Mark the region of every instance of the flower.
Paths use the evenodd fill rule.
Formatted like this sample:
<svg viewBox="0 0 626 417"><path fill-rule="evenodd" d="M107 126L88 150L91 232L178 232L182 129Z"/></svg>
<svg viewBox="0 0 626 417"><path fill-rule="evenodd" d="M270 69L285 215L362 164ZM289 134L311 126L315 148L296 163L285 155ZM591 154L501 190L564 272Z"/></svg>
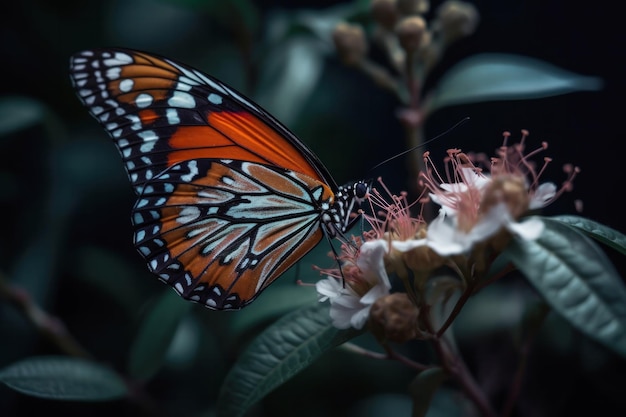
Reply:
<svg viewBox="0 0 626 417"><path fill-rule="evenodd" d="M559 190L554 183L539 184L538 179L551 159L545 158L543 167L538 172L529 158L547 147L547 143L543 143L541 148L530 153L524 154L525 139L529 133L523 129L521 142L510 147L507 143L510 133L504 132L504 144L498 150L497 157L492 158L488 174L475 164L469 156L458 149L450 149L446 158L448 178L446 182L437 170L428 152L423 156L428 169L426 173L422 173L422 184L428 189L430 200L441 206L439 216L429 224L427 238L420 242L414 242L410 245L393 245L398 249L427 245L441 255L445 256L466 253L477 243L485 241L504 229L512 234L528 240L533 240L539 237L543 230L542 222L534 218L518 221L527 211L544 207L555 200L562 192L571 189L572 181L578 172L578 168L566 167L569 177Z"/></svg>
<svg viewBox="0 0 626 417"><path fill-rule="evenodd" d="M316 286L320 302L330 300L330 315L334 328L345 329L352 327L361 330L367 321L371 307L379 298L389 294L391 286L384 264L383 255L387 252L388 243L379 239L362 243L355 258L343 260L342 271L326 271L329 275L326 279L319 281Z"/></svg>
<svg viewBox="0 0 626 417"><path fill-rule="evenodd" d="M572 189L572 183L579 170L571 165L564 166L568 176L560 188L552 183L540 183L539 179L551 159L544 157L544 163L538 170L530 158L548 147L544 142L539 149L526 153L524 149L528 132L524 130L519 144L508 145L509 133L504 133L504 141L493 158L467 154L458 149L450 149L446 159L445 178L436 168L428 152L424 154L427 171L421 173L421 183L425 192L413 203L409 203L406 192L395 196L378 178L384 194L373 188L368 198L372 214L362 214L372 228L351 244L342 244L341 270L326 270L328 278L316 284L320 301L331 301L330 315L334 326L341 329L352 327L360 329L368 322L371 330L384 340L407 340L420 336L415 321L422 310L428 315L427 300L433 274L443 266L449 266L458 273L462 284L482 276L496 257L508 244L513 235L526 240L536 240L544 230L544 223L538 217L525 217L529 211L545 207L564 192ZM440 206L438 215L428 223L422 216L424 205L431 202ZM391 286L388 274L393 274L403 285L406 294L400 297L390 293ZM421 205L420 213L415 215L411 213L416 205Z"/></svg>

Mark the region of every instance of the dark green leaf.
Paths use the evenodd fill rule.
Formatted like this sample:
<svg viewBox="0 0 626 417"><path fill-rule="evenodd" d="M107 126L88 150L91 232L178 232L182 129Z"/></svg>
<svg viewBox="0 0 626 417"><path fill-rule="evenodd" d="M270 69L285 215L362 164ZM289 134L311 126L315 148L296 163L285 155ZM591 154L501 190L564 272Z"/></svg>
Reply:
<svg viewBox="0 0 626 417"><path fill-rule="evenodd" d="M425 416L430 406L431 401L435 393L440 386L448 377L447 373L441 368L437 367L433 367L419 373L409 387L409 391L413 399L413 406L412 417L421 417Z"/></svg>
<svg viewBox="0 0 626 417"><path fill-rule="evenodd" d="M618 231L609 227L588 219L577 216L568 215L550 217L552 219L577 228L582 230L592 237L618 251L621 253L626 255L626 236Z"/></svg>
<svg viewBox="0 0 626 417"><path fill-rule="evenodd" d="M533 99L565 94L580 91L593 91L601 89L602 81L598 78L576 74L557 67L543 61L523 56L507 54L480 54L466 59L449 70L443 77L426 101L426 108L429 113L447 106L488 101Z"/></svg>
<svg viewBox="0 0 626 417"><path fill-rule="evenodd" d="M150 309L147 316L138 330L137 335L131 347L129 359L129 373L134 378L146 380L153 376L161 366L164 358L182 319L190 310L192 303L183 299L175 294L175 292L168 289L159 299L154 307Z"/></svg>
<svg viewBox="0 0 626 417"><path fill-rule="evenodd" d="M271 111L273 115L287 125L293 125L301 109L307 101L319 80L323 67L323 51L317 41L308 36L296 36L280 43L280 47L274 48L265 56L263 61L261 89L256 96L258 103Z"/></svg>
<svg viewBox="0 0 626 417"><path fill-rule="evenodd" d="M282 285L278 284L267 290L256 301L233 317L229 329L234 337L244 334L257 325L268 322L282 316L303 306L313 304L317 299L317 293L313 287L305 287L294 285Z"/></svg>
<svg viewBox="0 0 626 417"><path fill-rule="evenodd" d="M339 330L332 326L327 303L317 303L313 305L303 308L285 316L269 327L253 341L228 374L222 386L218 403L218 416L241 417L247 409L277 387L311 364L325 352L351 339L361 332L353 329Z"/></svg>
<svg viewBox="0 0 626 417"><path fill-rule="evenodd" d="M581 232L558 221L543 218L545 229L541 237L535 241L526 241L518 238L513 240L506 253L514 264L521 270L544 298L548 304L571 324L584 333L626 357L626 287L603 251Z"/></svg>
<svg viewBox="0 0 626 417"><path fill-rule="evenodd" d="M28 395L49 399L75 401L101 401L118 399L127 395L127 388L123 380L112 370L97 363L81 359L56 356L31 357L20 361L0 370L0 381L15 390Z"/></svg>
<svg viewBox="0 0 626 417"><path fill-rule="evenodd" d="M28 128L42 122L46 113L46 108L42 103L34 99L22 96L8 96L0 98L0 136L5 135Z"/></svg>

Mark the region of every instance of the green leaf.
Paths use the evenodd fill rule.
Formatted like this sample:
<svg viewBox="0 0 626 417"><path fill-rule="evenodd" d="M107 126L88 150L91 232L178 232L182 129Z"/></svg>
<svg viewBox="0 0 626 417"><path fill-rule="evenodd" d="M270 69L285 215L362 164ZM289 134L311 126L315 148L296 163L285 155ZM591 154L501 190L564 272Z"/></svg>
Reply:
<svg viewBox="0 0 626 417"><path fill-rule="evenodd" d="M101 401L118 399L127 395L127 388L122 378L109 368L88 360L58 356L43 356L29 358L10 365L0 371L0 381L15 390L28 395L47 399L77 401Z"/></svg>
<svg viewBox="0 0 626 417"><path fill-rule="evenodd" d="M588 219L577 216L569 215L553 216L552 219L577 228L583 231L595 239L620 252L621 253L626 255L626 236L618 231L609 227Z"/></svg>
<svg viewBox="0 0 626 417"><path fill-rule="evenodd" d="M419 373L410 385L409 390L413 399L413 406L412 417L421 417L425 416L430 406L431 401L435 393L440 386L448 377L447 373L441 368L437 367L433 367Z"/></svg>
<svg viewBox="0 0 626 417"><path fill-rule="evenodd" d="M229 328L232 337L237 337L247 333L256 326L276 319L303 306L315 303L317 299L317 293L313 287L304 287L290 283L282 286L281 283L276 283L266 291L252 304L236 314L232 319Z"/></svg>
<svg viewBox="0 0 626 417"><path fill-rule="evenodd" d="M541 237L535 241L527 241L517 238L513 240L506 253L514 264L519 268L540 293L549 305L572 325L587 335L626 357L626 287L603 251L581 232L558 221L547 218L542 218L546 228Z"/></svg>
<svg viewBox="0 0 626 417"><path fill-rule="evenodd" d="M46 107L39 101L28 97L20 96L5 96L0 99L0 137L18 131L23 130L42 122L46 114Z"/></svg>
<svg viewBox="0 0 626 417"><path fill-rule="evenodd" d="M596 77L584 76L562 69L540 60L523 56L508 54L479 54L468 58L451 68L442 78L426 101L426 112L431 113L446 106L491 101L533 99L559 95L580 91L595 91L602 88L602 80Z"/></svg>
<svg viewBox="0 0 626 417"><path fill-rule="evenodd" d="M148 315L138 330L136 338L131 347L129 358L129 373L134 378L146 380L152 377L159 369L181 321L191 308L192 303L183 299L175 294L173 290L164 291L154 307L150 309Z"/></svg>
<svg viewBox="0 0 626 417"><path fill-rule="evenodd" d="M327 303L317 303L306 307L285 316L269 327L252 342L225 378L218 401L218 416L238 417L243 415L247 409L277 387L311 364L325 352L353 338L362 332L353 329L339 330L332 326Z"/></svg>

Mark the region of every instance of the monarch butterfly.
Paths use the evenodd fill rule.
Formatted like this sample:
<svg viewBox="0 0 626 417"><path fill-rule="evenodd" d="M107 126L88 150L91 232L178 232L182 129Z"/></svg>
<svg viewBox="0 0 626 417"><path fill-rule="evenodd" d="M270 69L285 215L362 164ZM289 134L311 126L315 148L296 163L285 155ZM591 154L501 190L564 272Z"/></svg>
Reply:
<svg viewBox="0 0 626 417"><path fill-rule="evenodd" d="M112 138L121 156L137 198L131 217L134 230L134 245L147 262L149 269L186 299L200 303L217 310L238 310L249 304L278 277L321 241L323 237L341 237L357 221L356 207L367 195L370 185L362 180L339 187L324 165L302 141L261 107L232 88L212 77L174 60L130 49L112 48L88 50L73 55L70 60L71 81L79 99Z"/></svg>

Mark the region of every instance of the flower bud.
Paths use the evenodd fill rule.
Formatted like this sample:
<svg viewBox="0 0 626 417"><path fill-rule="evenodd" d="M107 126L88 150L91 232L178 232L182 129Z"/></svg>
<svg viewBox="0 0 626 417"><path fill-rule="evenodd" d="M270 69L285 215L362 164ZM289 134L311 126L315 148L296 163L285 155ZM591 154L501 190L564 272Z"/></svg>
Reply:
<svg viewBox="0 0 626 417"><path fill-rule="evenodd" d="M397 8L399 12L403 15L423 14L428 12L430 7L429 0L397 0Z"/></svg>
<svg viewBox="0 0 626 417"><path fill-rule="evenodd" d="M388 341L402 343L416 338L419 334L418 324L419 310L411 301L406 293L395 293L379 298L371 307L368 323L373 334L381 341Z"/></svg>
<svg viewBox="0 0 626 417"><path fill-rule="evenodd" d="M368 47L364 31L360 26L343 22L337 25L333 33L333 40L339 57L344 64L351 66L355 66L361 63L364 59L367 53Z"/></svg>
<svg viewBox="0 0 626 417"><path fill-rule="evenodd" d="M445 43L449 44L470 35L474 32L479 20L479 14L475 6L470 3L454 0L449 0L442 4L437 11L437 24Z"/></svg>
<svg viewBox="0 0 626 417"><path fill-rule="evenodd" d="M403 260L407 267L416 274L422 272L429 272L440 267L444 264L444 259L429 247L424 245L412 249L403 253Z"/></svg>
<svg viewBox="0 0 626 417"><path fill-rule="evenodd" d="M426 32L426 22L421 16L412 16L403 19L399 22L396 28L396 32L400 44L406 52L416 52L421 45Z"/></svg>
<svg viewBox="0 0 626 417"><path fill-rule="evenodd" d="M529 210L530 199L524 177L512 174L499 175L493 178L484 191L480 206L480 213L488 213L493 207L501 203L505 204L510 214L513 219L518 219Z"/></svg>
<svg viewBox="0 0 626 417"><path fill-rule="evenodd" d="M395 25L397 21L398 17L398 12L396 6L396 0L372 0L370 7L371 13L373 18L379 25L388 30L391 30Z"/></svg>

